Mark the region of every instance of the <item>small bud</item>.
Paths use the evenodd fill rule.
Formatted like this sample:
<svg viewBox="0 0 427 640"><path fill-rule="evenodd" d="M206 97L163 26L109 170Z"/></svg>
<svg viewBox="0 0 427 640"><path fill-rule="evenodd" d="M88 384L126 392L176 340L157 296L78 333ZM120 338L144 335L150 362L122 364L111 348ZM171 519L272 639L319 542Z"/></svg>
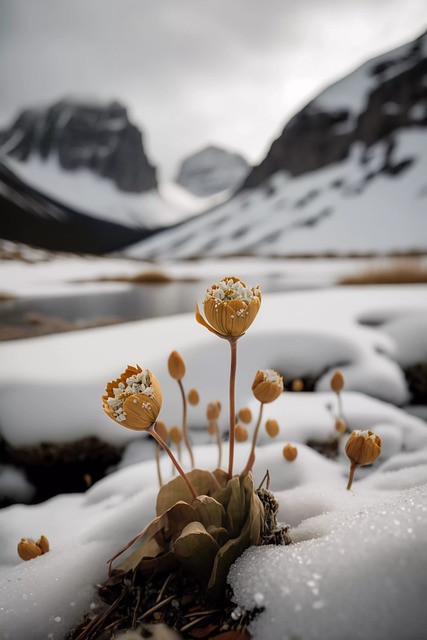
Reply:
<svg viewBox="0 0 427 640"><path fill-rule="evenodd" d="M36 544L41 550L43 555L49 551L49 542L46 536L42 535Z"/></svg>
<svg viewBox="0 0 427 640"><path fill-rule="evenodd" d="M176 380L180 380L184 377L186 370L185 364L180 354L176 351L172 351L169 357L168 362L168 367L169 373L172 378Z"/></svg>
<svg viewBox="0 0 427 640"><path fill-rule="evenodd" d="M242 425L238 423L235 427L235 438L237 442L245 442L248 438L248 432L246 428Z"/></svg>
<svg viewBox="0 0 427 640"><path fill-rule="evenodd" d="M182 440L182 433L179 427L178 426L174 426L170 428L169 434L171 441L175 444L179 444Z"/></svg>
<svg viewBox="0 0 427 640"><path fill-rule="evenodd" d="M166 443L169 437L169 431L165 422L161 420L157 420L155 427L155 429L158 434L161 437L162 441L163 439Z"/></svg>
<svg viewBox="0 0 427 640"><path fill-rule="evenodd" d="M209 421L218 419L220 415L221 409L221 403L218 401L214 402L212 402L207 405L207 410L206 414L207 418Z"/></svg>
<svg viewBox="0 0 427 640"><path fill-rule="evenodd" d="M377 459L381 452L381 439L371 431L365 430L354 430L351 434L346 444L345 449L347 456L352 464L358 466L364 466L372 463Z"/></svg>
<svg viewBox="0 0 427 640"><path fill-rule="evenodd" d="M278 435L279 431L279 426L277 420L273 419L268 419L265 424L266 431L268 435L272 438L274 438Z"/></svg>
<svg viewBox="0 0 427 640"><path fill-rule="evenodd" d="M342 435L346 432L346 423L341 419L337 419L335 423L335 428L338 433Z"/></svg>
<svg viewBox="0 0 427 640"><path fill-rule="evenodd" d="M198 405L200 398L199 399L199 394L196 389L192 388L188 393L188 401L191 405L195 406Z"/></svg>
<svg viewBox="0 0 427 640"><path fill-rule="evenodd" d="M283 455L286 460L290 462L294 461L296 459L298 452L297 448L292 445L288 442L283 449Z"/></svg>
<svg viewBox="0 0 427 640"><path fill-rule="evenodd" d="M252 386L252 390L255 397L262 403L270 403L277 399L282 393L284 388L283 383L283 379L276 371L269 369L264 370L259 370L254 379Z"/></svg>
<svg viewBox="0 0 427 640"><path fill-rule="evenodd" d="M86 472L83 476L83 479L85 483L88 488L92 486L93 482L93 480L91 474L87 473Z"/></svg>
<svg viewBox="0 0 427 640"><path fill-rule="evenodd" d="M217 429L217 425L216 420L210 420L208 424L208 434L212 436L216 434Z"/></svg>
<svg viewBox="0 0 427 640"><path fill-rule="evenodd" d="M238 415L238 419L242 422L246 424L249 424L252 420L252 413L249 407L244 407L239 410Z"/></svg>
<svg viewBox="0 0 427 640"><path fill-rule="evenodd" d="M42 551L40 547L32 540L25 538L21 538L21 540L18 544L17 549L18 554L21 559L25 561L28 561L42 555Z"/></svg>
<svg viewBox="0 0 427 640"><path fill-rule="evenodd" d="M332 390L336 393L339 393L344 387L344 378L342 372L338 369L333 375L330 381L330 385Z"/></svg>
<svg viewBox="0 0 427 640"><path fill-rule="evenodd" d="M302 380L300 379L295 379L292 383L292 390L295 392L299 392L303 391L304 388L304 384Z"/></svg>

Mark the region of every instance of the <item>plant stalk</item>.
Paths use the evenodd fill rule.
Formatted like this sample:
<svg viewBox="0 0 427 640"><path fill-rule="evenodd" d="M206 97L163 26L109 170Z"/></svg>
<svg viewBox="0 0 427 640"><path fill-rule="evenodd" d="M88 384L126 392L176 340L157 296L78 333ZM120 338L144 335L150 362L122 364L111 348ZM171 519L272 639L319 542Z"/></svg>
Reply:
<svg viewBox="0 0 427 640"><path fill-rule="evenodd" d="M347 490L350 490L351 487L353 482L355 471L358 467L359 465L352 463L350 469L350 471L349 478L347 486Z"/></svg>
<svg viewBox="0 0 427 640"><path fill-rule="evenodd" d="M155 430L153 426L148 430L151 435L166 452L169 456L177 470L180 474L187 486L194 499L196 499L197 495L192 484L173 454L172 452L166 443L159 435Z"/></svg>
<svg viewBox="0 0 427 640"><path fill-rule="evenodd" d="M246 466L244 470L241 475L244 476L248 475L249 471L251 471L255 460L255 449L258 437L259 430L261 423L263 411L264 403L260 403L260 409L256 425L253 436L252 445L251 449Z"/></svg>
<svg viewBox="0 0 427 640"><path fill-rule="evenodd" d="M186 447L189 453L191 465L191 468L194 468L195 464L194 461L194 457L191 446L189 441L187 429L187 402L186 397L183 386L181 380L177 380L181 392L183 404L183 410L182 425L183 435Z"/></svg>
<svg viewBox="0 0 427 640"><path fill-rule="evenodd" d="M156 462L157 470L159 485L160 489L163 485L161 472L160 463L160 453L161 449L160 445L156 443Z"/></svg>
<svg viewBox="0 0 427 640"><path fill-rule="evenodd" d="M234 452L235 436L235 385L237 361L237 342L238 338L230 336L227 338L230 345L231 351L230 376L229 389L229 411L230 415L229 450L229 461L228 476L231 480L233 473Z"/></svg>

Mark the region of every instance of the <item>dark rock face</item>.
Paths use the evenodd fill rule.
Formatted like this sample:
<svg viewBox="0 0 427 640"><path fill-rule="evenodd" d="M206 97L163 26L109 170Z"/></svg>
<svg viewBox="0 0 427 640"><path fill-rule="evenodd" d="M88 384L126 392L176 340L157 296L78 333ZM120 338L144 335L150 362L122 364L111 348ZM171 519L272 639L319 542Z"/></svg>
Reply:
<svg viewBox="0 0 427 640"><path fill-rule="evenodd" d="M402 127L427 126L427 33L406 47L402 47L400 55L381 56L380 61L374 59L349 77L364 73L368 77L370 89L367 94L365 106L361 112L355 113L346 108L341 108L337 99L335 109L323 109L321 96L310 103L286 125L280 137L274 141L265 159L249 173L241 189L256 187L277 171L285 171L294 176L316 170L346 158L353 142L362 142L367 150L375 143L390 136L394 131Z"/></svg>
<svg viewBox="0 0 427 640"><path fill-rule="evenodd" d="M0 144L9 154L19 160L24 161L33 153L40 155L44 160L56 154L61 167L67 170L73 170L84 167L103 177L111 179L121 191L138 193L157 188L156 170L148 161L143 148L142 135L138 128L129 122L126 109L117 102L113 102L106 106L75 103L64 99L48 109L30 109L22 112L10 129L0 133Z"/></svg>
<svg viewBox="0 0 427 640"><path fill-rule="evenodd" d="M203 197L213 195L229 189L234 190L241 184L249 169L249 166L244 158L240 155L236 153L232 153L220 148L213 146L208 146L184 160L181 165L179 171L176 182L196 195Z"/></svg>

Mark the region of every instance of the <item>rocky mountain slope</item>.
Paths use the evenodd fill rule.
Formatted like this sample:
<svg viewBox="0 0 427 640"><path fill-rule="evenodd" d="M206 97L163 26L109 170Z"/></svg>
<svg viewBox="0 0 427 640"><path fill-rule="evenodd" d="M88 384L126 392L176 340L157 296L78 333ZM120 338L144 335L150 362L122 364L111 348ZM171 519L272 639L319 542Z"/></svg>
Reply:
<svg viewBox="0 0 427 640"><path fill-rule="evenodd" d="M412 42L372 60L323 92L286 125L281 136L273 143L264 161L250 172L237 195L228 202L212 211L169 230L129 249L130 255L154 258L234 255L238 254L283 256L288 255L364 255L374 253L401 253L427 251L427 56L427 33Z"/></svg>
<svg viewBox="0 0 427 640"><path fill-rule="evenodd" d="M234 190L240 186L249 171L249 166L244 158L239 154L230 152L215 146L209 146L187 158L181 163L176 181L180 185L196 195L203 197L210 196L228 190Z"/></svg>

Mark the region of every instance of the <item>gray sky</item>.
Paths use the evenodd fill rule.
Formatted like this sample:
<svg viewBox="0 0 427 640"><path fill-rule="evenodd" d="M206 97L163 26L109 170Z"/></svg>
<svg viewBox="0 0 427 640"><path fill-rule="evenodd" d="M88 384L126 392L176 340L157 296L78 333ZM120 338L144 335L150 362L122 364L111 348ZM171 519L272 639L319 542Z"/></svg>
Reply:
<svg viewBox="0 0 427 640"><path fill-rule="evenodd" d="M117 99L128 107L131 119L143 128L148 155L164 176L171 177L182 158L211 142L242 153L252 164L259 161L292 115L323 88L368 59L417 36L427 27L427 0L0 0L0 126L8 125L20 108L48 104L66 95L84 98Z"/></svg>

